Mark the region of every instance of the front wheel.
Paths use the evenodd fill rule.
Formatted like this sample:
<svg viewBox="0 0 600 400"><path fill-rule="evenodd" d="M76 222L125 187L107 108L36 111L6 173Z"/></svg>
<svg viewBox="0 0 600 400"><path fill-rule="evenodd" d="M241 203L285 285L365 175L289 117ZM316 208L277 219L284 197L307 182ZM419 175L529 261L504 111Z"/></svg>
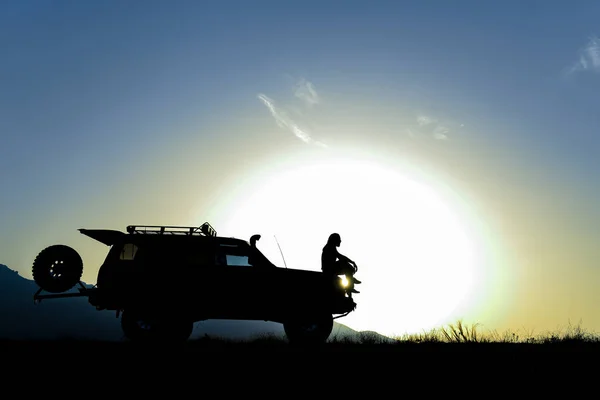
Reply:
<svg viewBox="0 0 600 400"><path fill-rule="evenodd" d="M329 337L333 328L333 318L331 314L318 312L312 313L305 313L291 317L283 323L285 333L288 339L291 344L308 345L314 345L324 343Z"/></svg>

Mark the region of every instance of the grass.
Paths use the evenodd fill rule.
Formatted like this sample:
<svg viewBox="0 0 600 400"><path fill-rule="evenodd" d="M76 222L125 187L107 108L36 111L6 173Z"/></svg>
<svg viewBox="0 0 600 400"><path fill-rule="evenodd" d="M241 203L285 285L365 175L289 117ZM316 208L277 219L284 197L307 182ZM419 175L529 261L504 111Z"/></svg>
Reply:
<svg viewBox="0 0 600 400"><path fill-rule="evenodd" d="M189 340L184 343L161 345L77 340L29 341L0 340L3 363L16 371L29 371L41 375L57 371L62 375L83 373L98 376L125 376L142 371L159 376L156 381L163 381L165 376L182 376L193 371L194 377L189 383L194 388L200 375L205 382L216 382L224 377L238 379L251 377L263 387L287 379L289 387L305 386L310 384L314 378L325 374L329 380L368 382L370 386L403 384L403 388L413 385L420 390L437 388L436 379L452 379L456 383L483 382L487 379L494 388L499 385L498 377L502 377L501 385L506 386L520 377L529 382L570 382L565 376L574 374L582 382L586 373L595 370L583 366L595 364L600 351L600 337L583 329L581 325L570 324L553 332L536 335L531 332L506 332L486 331L480 324L467 324L460 320L424 333L387 338L374 332L361 332L354 336L331 336L325 344L318 346L291 346L282 335L261 335L245 340L226 339L207 335ZM426 376L432 383L424 386L420 383ZM296 377L310 377L309 382L298 381ZM42 364L52 365L50 370L40 368ZM560 380L548 378L560 374Z"/></svg>
<svg viewBox="0 0 600 400"><path fill-rule="evenodd" d="M600 343L600 336L592 332L587 332L580 324L574 325L570 323L565 327L555 332L548 332L535 335L533 332L507 331L500 333L496 331L486 331L482 329L479 324L475 324L467 325L460 320L455 323L445 326L420 335L412 335L402 338L396 340L420 343L430 343L434 342L453 343L512 343L535 344L564 343Z"/></svg>
<svg viewBox="0 0 600 400"><path fill-rule="evenodd" d="M574 325L570 323L554 332L549 332L537 334L525 331L510 331L502 332L485 330L480 324L466 324L461 319L454 323L418 334L412 334L388 338L373 332L360 332L353 336L332 334L325 345L326 347L339 349L346 348L358 348L371 349L379 347L390 349L396 347L400 349L410 345L472 344L520 344L533 345L566 344L572 345L583 344L600 344L600 335L585 330L580 324ZM244 340L225 339L206 335L202 337L188 341L190 347L220 349L235 347L284 349L288 347L287 340L282 336L266 334L257 336ZM428 346L419 346L425 348Z"/></svg>
<svg viewBox="0 0 600 400"><path fill-rule="evenodd" d="M549 332L538 334L532 332L512 331L501 332L493 331L487 331L478 324L466 324L461 319L453 323L418 334L410 334L389 338L374 332L360 332L353 336L332 334L325 345L319 348L344 349L352 350L361 348L365 350L380 348L391 349L404 349L408 346L425 349L432 345L436 348L444 344L510 344L545 345L560 344L577 345L600 344L600 335L585 330L580 324L574 325L570 323L554 332ZM284 350L290 347L285 337L280 335L264 334L249 338L245 340L228 339L206 335L202 337L191 339L186 342L185 347L192 349L224 350L229 349L255 349L259 348L277 350ZM108 348L114 347L123 348L129 347L128 343L93 342L81 340L65 338L61 340L24 342L19 343L28 346L42 347L46 344L53 346L67 345L84 346L95 344ZM18 345L19 341L0 341L9 346Z"/></svg>
<svg viewBox="0 0 600 400"><path fill-rule="evenodd" d="M583 329L581 325L568 325L554 332L535 335L531 332L506 332L486 331L480 324L467 324L460 320L424 333L387 338L374 332L361 332L354 336L331 336L325 345L306 347L290 345L282 335L261 335L245 340L226 339L207 335L173 345L143 345L126 342L89 341L66 337L61 340L37 341L0 340L5 388L11 385L30 394L37 389L45 396L52 390L72 390L79 381L86 386L81 393L96 393L97 388L104 388L114 395L122 390L130 390L137 395L145 390L155 396L161 384L173 392L168 396L177 399L204 388L217 387L231 397L232 390L241 390L244 397L253 389L263 395L273 392L280 396L311 391L307 395L352 395L363 386L376 398L391 394L413 393L432 396L432 391L441 390L440 395L483 388L483 395L499 395L501 388L513 390L509 395L523 394L523 385L531 385L537 398L543 388L555 389L555 385L562 382L574 386L586 381L594 382L596 371L593 367L600 353L600 337ZM349 383L352 387L349 393L343 392ZM41 384L49 378L53 383Z"/></svg>
<svg viewBox="0 0 600 400"><path fill-rule="evenodd" d="M359 334L356 338L340 337L331 337L329 343L351 344L427 344L450 343L471 343L532 344L550 344L565 343L572 344L579 343L583 344L600 343L600 335L585 330L580 323L576 325L570 324L553 332L548 332L537 334L525 331L508 331L502 332L485 330L478 324L465 324L462 320L419 334L410 334L393 337L389 341L374 333Z"/></svg>

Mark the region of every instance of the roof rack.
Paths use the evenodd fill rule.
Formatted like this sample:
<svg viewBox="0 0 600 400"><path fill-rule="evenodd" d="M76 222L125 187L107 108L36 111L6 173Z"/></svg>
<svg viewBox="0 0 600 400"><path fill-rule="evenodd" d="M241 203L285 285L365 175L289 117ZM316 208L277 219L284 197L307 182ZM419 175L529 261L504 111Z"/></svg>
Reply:
<svg viewBox="0 0 600 400"><path fill-rule="evenodd" d="M163 235L167 234L174 235L196 235L216 237L217 233L213 227L207 222L198 227L172 226L152 226L144 225L146 226L131 225L127 226L127 232L130 234Z"/></svg>

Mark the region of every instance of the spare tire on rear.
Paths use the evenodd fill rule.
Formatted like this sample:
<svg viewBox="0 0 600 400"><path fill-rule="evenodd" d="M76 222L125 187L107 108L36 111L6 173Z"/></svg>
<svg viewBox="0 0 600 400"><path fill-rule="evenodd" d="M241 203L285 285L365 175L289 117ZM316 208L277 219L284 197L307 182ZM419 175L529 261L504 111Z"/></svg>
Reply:
<svg viewBox="0 0 600 400"><path fill-rule="evenodd" d="M55 293L65 292L73 287L80 281L83 270L83 263L81 258L77 251L70 247L65 245L53 245L44 249L39 253L34 261L32 268L32 273L34 280L40 288L48 292Z"/></svg>

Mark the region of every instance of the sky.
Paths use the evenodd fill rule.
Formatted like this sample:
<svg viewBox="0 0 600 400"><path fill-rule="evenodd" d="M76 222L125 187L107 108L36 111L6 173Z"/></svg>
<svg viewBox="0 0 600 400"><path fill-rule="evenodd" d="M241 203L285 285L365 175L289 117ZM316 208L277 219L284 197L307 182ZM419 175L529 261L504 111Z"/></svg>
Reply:
<svg viewBox="0 0 600 400"><path fill-rule="evenodd" d="M0 6L0 261L30 279L33 259L45 247L60 243L75 247L84 260L83 280L93 284L108 248L78 233L79 228L123 229L130 224L198 226L208 220L220 235L248 238L253 233L263 234L259 246L279 267L320 270L320 252L330 233L338 231L343 239L339 251L357 261L361 283L357 310L340 321L353 328L391 334L422 332L460 319L493 331L553 332L575 324L589 331L599 330L600 276L600 180L600 112L600 3L592 1L400 1L141 1L6 0Z"/></svg>

